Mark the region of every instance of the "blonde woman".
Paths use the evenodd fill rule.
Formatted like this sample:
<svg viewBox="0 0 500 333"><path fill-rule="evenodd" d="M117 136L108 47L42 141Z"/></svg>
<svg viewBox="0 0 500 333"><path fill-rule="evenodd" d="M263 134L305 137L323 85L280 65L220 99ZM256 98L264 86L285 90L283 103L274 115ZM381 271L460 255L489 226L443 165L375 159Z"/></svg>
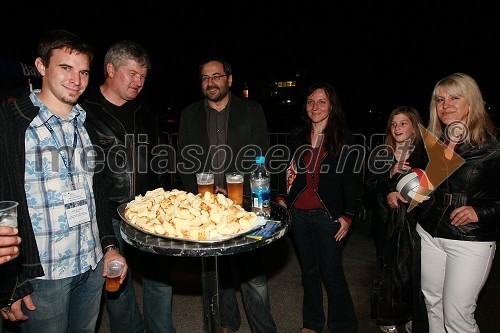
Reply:
<svg viewBox="0 0 500 333"><path fill-rule="evenodd" d="M489 274L496 248L496 241L498 237L498 222L500 218L500 150L494 126L485 110L482 94L475 80L467 74L455 73L441 79L434 87L430 104L430 113L428 129L441 139L450 148L463 159L464 163L447 177L434 191L431 199L423 203L419 209L417 230L421 238L421 285L428 314L430 333L454 332L467 333L478 333L479 329L474 316L478 296ZM453 157L443 152L441 165L447 166Z"/></svg>

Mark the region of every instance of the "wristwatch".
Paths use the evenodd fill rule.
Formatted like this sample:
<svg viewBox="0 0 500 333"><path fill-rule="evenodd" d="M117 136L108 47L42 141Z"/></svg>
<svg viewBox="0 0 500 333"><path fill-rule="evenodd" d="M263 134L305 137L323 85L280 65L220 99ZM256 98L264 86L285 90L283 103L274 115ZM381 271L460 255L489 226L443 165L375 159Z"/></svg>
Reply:
<svg viewBox="0 0 500 333"><path fill-rule="evenodd" d="M105 254L107 254L109 251L114 250L118 250L118 251L120 250L119 246L115 245L111 245L107 247L106 247L103 252Z"/></svg>

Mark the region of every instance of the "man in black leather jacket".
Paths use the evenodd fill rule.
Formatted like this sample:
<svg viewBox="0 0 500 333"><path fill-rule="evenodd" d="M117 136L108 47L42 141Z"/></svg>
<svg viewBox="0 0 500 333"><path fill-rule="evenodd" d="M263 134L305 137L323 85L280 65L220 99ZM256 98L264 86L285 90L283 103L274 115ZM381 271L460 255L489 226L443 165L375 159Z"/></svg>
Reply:
<svg viewBox="0 0 500 333"><path fill-rule="evenodd" d="M102 155L97 157L103 170L106 190L109 197L115 233L120 242L120 250L130 254L134 249L124 243L119 230L120 218L117 212L117 207L134 199L135 196L160 187L166 188L167 173L160 167L161 163L150 162L164 160L165 155L159 156L160 144L160 137L157 116L138 96L143 88L151 62L147 51L133 41L121 41L112 45L107 51L104 61L105 82L98 88L85 96L82 105L87 112L89 122L97 132ZM176 332L172 323L172 286L167 283L169 277L167 257L140 252L144 299L144 321L141 315L136 299L131 274L118 293L110 294L106 293L106 303L112 332L143 332L145 327L148 332ZM147 264L154 259L155 265Z"/></svg>

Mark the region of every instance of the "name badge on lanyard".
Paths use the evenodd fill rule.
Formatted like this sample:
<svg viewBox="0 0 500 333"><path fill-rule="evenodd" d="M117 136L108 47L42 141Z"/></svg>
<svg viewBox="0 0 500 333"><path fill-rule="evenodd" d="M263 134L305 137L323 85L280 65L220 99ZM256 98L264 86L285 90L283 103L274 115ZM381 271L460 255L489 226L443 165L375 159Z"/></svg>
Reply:
<svg viewBox="0 0 500 333"><path fill-rule="evenodd" d="M75 116L73 123L74 129L73 147L71 151L66 151L67 155L63 154L61 150L61 145L53 129L47 121L45 125L49 131L62 159L65 166L68 171L68 177L69 185L62 187L63 202L65 207L67 220L70 227L76 226L80 224L90 222L90 216L86 193L84 187L84 183L79 181L77 176L76 182L72 170L72 162L77 144L78 139L77 126L77 120Z"/></svg>
<svg viewBox="0 0 500 333"><path fill-rule="evenodd" d="M89 206L88 208L86 193L83 184L79 182L75 183L71 180L71 185L67 187L63 188L63 199L65 207L67 220L70 227L76 226L80 224L90 222L91 218L90 219Z"/></svg>

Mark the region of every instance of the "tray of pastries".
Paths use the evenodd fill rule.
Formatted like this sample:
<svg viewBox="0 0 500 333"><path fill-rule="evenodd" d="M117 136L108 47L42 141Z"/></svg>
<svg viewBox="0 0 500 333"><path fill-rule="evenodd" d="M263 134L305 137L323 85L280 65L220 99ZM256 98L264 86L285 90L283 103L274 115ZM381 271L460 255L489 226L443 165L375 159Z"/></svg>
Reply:
<svg viewBox="0 0 500 333"><path fill-rule="evenodd" d="M118 206L118 213L123 220L134 228L151 235L165 238L204 243L212 243L225 241L248 233L262 227L266 224L266 220L252 212L247 211L222 194L214 194L206 192L203 196L180 190L174 189L166 192L162 187L147 192L143 195L138 195L131 202Z"/></svg>

